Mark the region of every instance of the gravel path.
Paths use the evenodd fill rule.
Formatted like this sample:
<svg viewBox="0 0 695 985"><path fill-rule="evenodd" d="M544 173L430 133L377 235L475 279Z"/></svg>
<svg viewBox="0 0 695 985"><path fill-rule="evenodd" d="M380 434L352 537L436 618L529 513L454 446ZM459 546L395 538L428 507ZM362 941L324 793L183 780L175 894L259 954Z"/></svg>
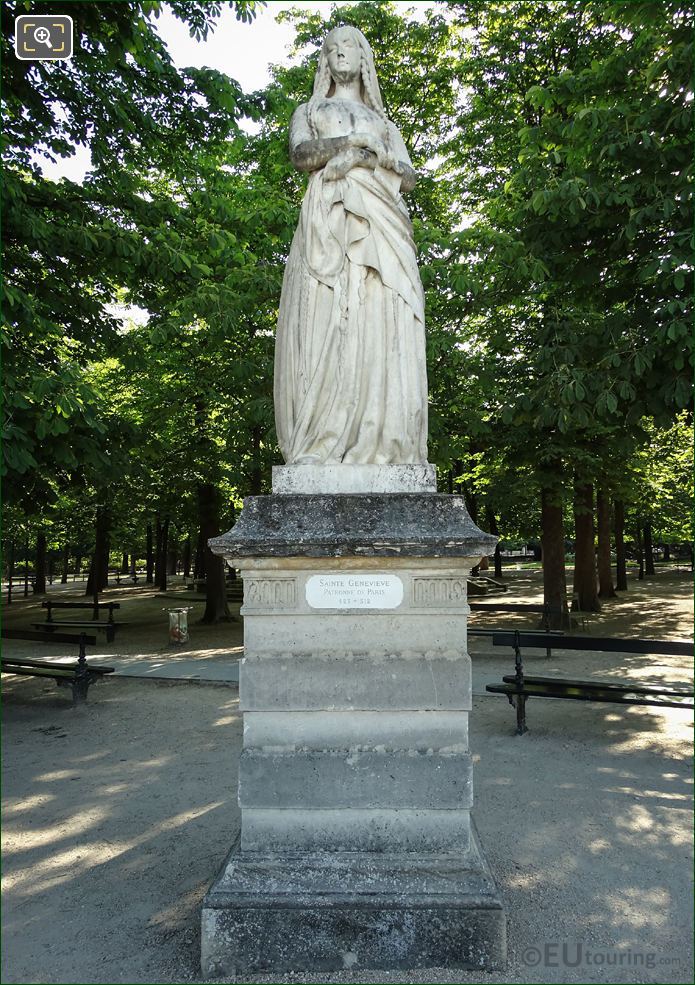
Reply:
<svg viewBox="0 0 695 985"><path fill-rule="evenodd" d="M220 684L168 684L152 680L110 679L92 689L88 705L77 709L50 682L4 676L4 832L3 983L199 983L199 910L202 897L225 857L239 824L235 787L242 732L236 688ZM476 820L487 854L508 909L510 963L503 976L421 969L410 973L352 973L244 978L256 982L687 982L692 981L691 718L686 711L547 701L529 703L530 733L520 740L512 734L513 712L502 697L476 697L471 718L471 748L475 758ZM588 654L577 655L578 664L603 674L685 678L686 666L644 665L644 658L616 657L613 667ZM567 674L571 654L553 656L553 669ZM494 673L508 656L480 654ZM668 611L685 603L681 592Z"/></svg>
<svg viewBox="0 0 695 985"><path fill-rule="evenodd" d="M53 687L33 679L11 679L5 692L4 861L5 905L4 982L197 983L198 913L203 894L226 854L239 821L235 798L235 770L242 736L236 689L222 685L165 685L150 681L110 680L94 689L87 707L74 711ZM476 818L491 865L509 909L510 967L504 976L427 971L399 974L288 976L281 981L411 982L689 982L691 910L689 718L680 710L631 709L538 701L531 733L520 740L512 735L508 704L491 696L475 701L471 741L476 763ZM577 941L598 961L623 960L623 966L558 967L566 943L568 962L574 962ZM529 967L547 946L547 967ZM277 983L278 977L253 979Z"/></svg>

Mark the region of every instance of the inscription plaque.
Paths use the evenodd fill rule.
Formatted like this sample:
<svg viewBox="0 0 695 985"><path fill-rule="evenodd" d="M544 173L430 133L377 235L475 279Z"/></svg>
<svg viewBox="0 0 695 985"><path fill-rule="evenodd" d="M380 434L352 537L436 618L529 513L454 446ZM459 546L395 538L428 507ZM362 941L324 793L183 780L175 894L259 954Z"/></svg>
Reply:
<svg viewBox="0 0 695 985"><path fill-rule="evenodd" d="M244 604L247 609L251 606L268 607L286 607L295 605L295 578L287 578L266 579L261 578L244 578Z"/></svg>
<svg viewBox="0 0 695 985"><path fill-rule="evenodd" d="M398 576L390 574L355 574L328 574L311 576L306 582L306 600L310 607L320 609L396 609L403 601L403 583Z"/></svg>
<svg viewBox="0 0 695 985"><path fill-rule="evenodd" d="M455 577L428 577L413 579L413 600L415 605L442 605L459 607L465 603L467 598L467 582L465 578Z"/></svg>

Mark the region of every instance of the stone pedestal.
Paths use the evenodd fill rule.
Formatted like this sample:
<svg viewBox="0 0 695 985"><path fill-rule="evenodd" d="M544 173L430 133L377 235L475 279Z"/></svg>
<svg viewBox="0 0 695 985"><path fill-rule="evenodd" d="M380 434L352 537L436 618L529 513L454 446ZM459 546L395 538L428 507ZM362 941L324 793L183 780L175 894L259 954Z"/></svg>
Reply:
<svg viewBox="0 0 695 985"><path fill-rule="evenodd" d="M245 722L239 782L241 837L203 903L202 966L205 975L440 966L487 969L505 965L505 912L471 826L472 772L467 730L471 698L470 660L466 648L466 580L471 568L495 543L473 525L460 498L427 493L289 493L246 499L240 521L230 533L210 543L212 548L240 568L244 582L245 655L240 667L240 704ZM277 481L297 485L305 477L280 476Z"/></svg>

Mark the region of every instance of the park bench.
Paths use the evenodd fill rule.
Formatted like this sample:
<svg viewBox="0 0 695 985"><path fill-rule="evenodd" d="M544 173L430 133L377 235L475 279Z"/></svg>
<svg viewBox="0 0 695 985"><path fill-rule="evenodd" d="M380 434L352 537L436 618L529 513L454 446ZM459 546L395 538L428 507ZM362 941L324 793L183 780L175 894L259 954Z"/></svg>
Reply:
<svg viewBox="0 0 695 985"><path fill-rule="evenodd" d="M103 602L95 604L94 602L66 602L51 600L44 600L41 605L48 611L45 622L36 622L31 625L46 632L52 632L56 628L60 629L64 627L87 627L92 630L105 633L107 642L112 642L115 637L116 628L123 623L114 623L113 610L121 607L119 602ZM92 610L92 620L61 620L57 623L53 618L53 613L55 609L59 610L70 609L85 609ZM99 623L99 613L100 609L108 609L107 622Z"/></svg>
<svg viewBox="0 0 695 985"><path fill-rule="evenodd" d="M185 585L187 591L194 591L200 594L205 593L207 585L206 580L202 579L197 579Z"/></svg>
<svg viewBox="0 0 695 985"><path fill-rule="evenodd" d="M134 585L137 584L139 579L137 571L122 572L119 568L113 572L116 581L116 585L120 587L121 581L129 582Z"/></svg>
<svg viewBox="0 0 695 985"><path fill-rule="evenodd" d="M560 630L550 630L551 607L547 604L515 603L486 604L481 603L469 603L470 611L497 613L536 613L541 615L541 628L537 630L526 630L525 633L543 633L547 636L557 638L566 635ZM485 628L469 627L468 636L487 636L491 637L504 632L509 632L508 628ZM550 643L546 649L546 654L549 658L552 654Z"/></svg>
<svg viewBox="0 0 695 985"><path fill-rule="evenodd" d="M243 602L243 583L242 579L236 579L234 580L226 580L225 587L226 597L228 601L239 602ZM193 583L186 584L187 591L195 591L203 594L206 590L206 581L197 581Z"/></svg>
<svg viewBox="0 0 695 985"><path fill-rule="evenodd" d="M96 643L96 638L83 633L78 635L14 630L2 628L2 637L8 639L28 640L46 643L56 643L75 644L80 647L76 664L68 664L21 657L8 657L3 654L0 658L0 668L2 672L22 676L46 677L54 680L58 686L71 686L73 703L86 700L89 685L114 672L114 667L87 664L85 647Z"/></svg>
<svg viewBox="0 0 695 985"><path fill-rule="evenodd" d="M512 646L515 654L515 675L503 676L503 683L485 686L488 692L506 695L510 704L516 709L517 725L516 734L521 735L527 731L525 707L528 697L540 697L640 705L693 708L693 690L686 687L672 686L667 687L636 682L581 681L558 678L529 676L524 674L521 647L528 649L544 648L551 642L558 646L556 638L548 634L516 632L496 633L491 639L494 646ZM693 656L692 642L582 637L564 637L559 645L562 649L664 655Z"/></svg>
<svg viewBox="0 0 695 985"><path fill-rule="evenodd" d="M508 586L504 583L496 580L490 576L478 573L476 576L469 575L468 579L468 592L470 596L478 597L482 595L488 597L492 595L499 595L507 592Z"/></svg>

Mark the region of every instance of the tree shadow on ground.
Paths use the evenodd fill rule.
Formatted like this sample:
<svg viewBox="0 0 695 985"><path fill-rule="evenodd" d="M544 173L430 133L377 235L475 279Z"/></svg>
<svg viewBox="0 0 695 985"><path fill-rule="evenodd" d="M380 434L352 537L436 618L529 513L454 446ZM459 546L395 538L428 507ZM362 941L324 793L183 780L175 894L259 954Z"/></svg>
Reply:
<svg viewBox="0 0 695 985"><path fill-rule="evenodd" d="M241 727L236 689L222 686L162 686L152 682L113 680L91 689L88 705L73 709L60 692L40 681L4 677L4 876L6 903L3 910L6 966L3 982L161 982L163 968L194 933L194 920L204 892L221 865L238 825L235 746Z"/></svg>
<svg viewBox="0 0 695 985"><path fill-rule="evenodd" d="M203 894L218 871L239 827L236 793L241 727L236 690L221 686L157 684L151 681L111 680L95 688L86 707L75 709L52 685L4 677L5 762L5 982L199 982L199 913ZM594 948L634 949L682 962L671 967L611 969L611 981L684 981L691 921L689 732L685 712L546 701L529 703L531 733L520 739L513 735L513 715L507 704L491 696L475 699L470 744L475 759L476 817L488 858L509 912L511 971L498 975L427 971L412 981L485 982L606 981L606 968L531 968L519 964L526 947L580 941ZM301 977L306 982L409 980L386 973L347 973ZM243 981L278 981L277 976L246 976Z"/></svg>

